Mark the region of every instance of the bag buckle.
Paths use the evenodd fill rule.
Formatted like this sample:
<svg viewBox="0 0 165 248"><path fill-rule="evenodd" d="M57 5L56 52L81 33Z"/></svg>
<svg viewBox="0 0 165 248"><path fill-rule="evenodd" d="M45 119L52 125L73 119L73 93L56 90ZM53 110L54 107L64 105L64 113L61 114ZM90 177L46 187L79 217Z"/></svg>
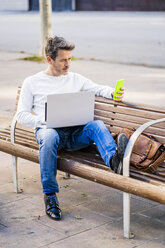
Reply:
<svg viewBox="0 0 165 248"><path fill-rule="evenodd" d="M141 157L139 162L140 164L146 160L148 156L148 154L147 153L143 153L142 157Z"/></svg>

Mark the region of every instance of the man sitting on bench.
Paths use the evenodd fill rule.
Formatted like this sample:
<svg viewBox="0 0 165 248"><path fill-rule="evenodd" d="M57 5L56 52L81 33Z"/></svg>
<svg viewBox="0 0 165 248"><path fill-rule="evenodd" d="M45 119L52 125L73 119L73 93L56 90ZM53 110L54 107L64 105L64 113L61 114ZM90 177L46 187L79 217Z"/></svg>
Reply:
<svg viewBox="0 0 165 248"><path fill-rule="evenodd" d="M94 91L96 96L100 96L108 98L112 98L114 89L108 86L99 85L77 73L69 72L68 73L71 61L71 53L75 46L64 39L64 38L55 36L54 38L49 38L45 50L48 65L47 69L25 79L21 91L17 113L17 121L21 124L36 129L35 133L37 142L39 146L39 154L41 177L41 181L43 189L46 210L46 214L51 218L58 221L62 216L58 200L56 195L59 191L59 187L56 179L57 167L57 151L62 148L66 150L77 150L95 143L105 164L117 173L122 174L122 167L121 167L125 149L128 142L128 140L125 134L121 134L118 136L117 145L103 122L99 120L92 121L82 126L59 128L46 128L46 124L44 120L46 95L60 93L69 93L83 91ZM124 88L119 92L121 95L117 97L119 102L122 100L124 93ZM34 114L30 113L33 109Z"/></svg>

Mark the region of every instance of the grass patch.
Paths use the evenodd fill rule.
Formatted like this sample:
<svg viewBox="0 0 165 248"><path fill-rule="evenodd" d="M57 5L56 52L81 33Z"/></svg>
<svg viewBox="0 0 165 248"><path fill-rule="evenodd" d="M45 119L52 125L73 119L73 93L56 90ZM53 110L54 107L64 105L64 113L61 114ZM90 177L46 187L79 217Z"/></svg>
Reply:
<svg viewBox="0 0 165 248"><path fill-rule="evenodd" d="M62 187L67 188L69 187L69 185L65 185Z"/></svg>
<svg viewBox="0 0 165 248"><path fill-rule="evenodd" d="M80 216L79 216L75 216L76 220L77 218L79 220L84 218Z"/></svg>
<svg viewBox="0 0 165 248"><path fill-rule="evenodd" d="M89 196L88 195L88 193L82 193L81 195L85 197Z"/></svg>
<svg viewBox="0 0 165 248"><path fill-rule="evenodd" d="M83 60L83 58L79 58L73 57L72 56L71 61Z"/></svg>
<svg viewBox="0 0 165 248"><path fill-rule="evenodd" d="M46 61L45 57L42 57L38 55L33 54L35 55L24 57L25 58L20 58L20 60L30 61L39 62L37 63L45 62ZM83 58L79 58L73 57L72 56L71 61L83 60Z"/></svg>
<svg viewBox="0 0 165 248"><path fill-rule="evenodd" d="M39 62L37 63L45 62L45 58L34 54L34 55L22 58L21 59L21 60L30 61Z"/></svg>

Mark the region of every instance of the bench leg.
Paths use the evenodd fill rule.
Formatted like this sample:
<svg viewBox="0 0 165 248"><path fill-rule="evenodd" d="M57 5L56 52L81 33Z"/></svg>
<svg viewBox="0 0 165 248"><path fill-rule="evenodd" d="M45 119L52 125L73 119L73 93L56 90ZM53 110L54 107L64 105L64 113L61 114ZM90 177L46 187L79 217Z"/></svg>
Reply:
<svg viewBox="0 0 165 248"><path fill-rule="evenodd" d="M12 160L13 170L13 178L14 188L14 192L18 193L18 184L17 169L17 157L16 156L12 156Z"/></svg>
<svg viewBox="0 0 165 248"><path fill-rule="evenodd" d="M129 238L129 239L134 237L134 234L130 232L130 195L129 193L125 193L124 191L123 196L123 222L124 232L124 236L125 238Z"/></svg>

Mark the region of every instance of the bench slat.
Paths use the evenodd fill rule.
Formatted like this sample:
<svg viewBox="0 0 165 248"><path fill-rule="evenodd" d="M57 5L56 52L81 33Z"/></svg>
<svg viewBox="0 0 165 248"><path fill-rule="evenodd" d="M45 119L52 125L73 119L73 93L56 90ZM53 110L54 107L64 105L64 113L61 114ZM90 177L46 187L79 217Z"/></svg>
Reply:
<svg viewBox="0 0 165 248"><path fill-rule="evenodd" d="M157 140L163 144L165 144L165 137L160 136L156 135L150 133L145 131L144 134L148 134L147 135L155 137ZM108 130L112 133L119 133L122 129L122 127L110 126L108 126Z"/></svg>
<svg viewBox="0 0 165 248"><path fill-rule="evenodd" d="M112 113L118 113L128 115L140 117L144 118L148 118L149 120L156 119L164 118L165 117L165 113L151 112L146 111L141 109L135 109L123 106L115 106L111 104L112 105L102 103L102 104L96 102L95 105L95 109L100 110L106 111Z"/></svg>
<svg viewBox="0 0 165 248"><path fill-rule="evenodd" d="M95 109L94 114L95 112L95 116L99 116L109 118L110 120L112 119L119 120L123 120L134 123L142 125L143 124L149 121L151 121L151 119L139 117L134 116L130 115L126 115L118 113L114 113L101 110L99 110ZM165 123L161 123L157 124L153 125L153 126L158 128L165 129Z"/></svg>
<svg viewBox="0 0 165 248"><path fill-rule="evenodd" d="M32 140L35 142L36 142L36 140L34 135L35 134L27 131L22 130L18 130L16 127L15 133L16 137L25 138L23 139L29 140L27 139ZM6 134L10 135L10 129L9 128L5 130ZM5 131L0 131L0 132L4 132Z"/></svg>
<svg viewBox="0 0 165 248"><path fill-rule="evenodd" d="M95 100L96 102L112 105L118 107L122 106L123 107L135 109L137 109L148 112L162 113L163 114L165 113L165 109L157 106L150 106L146 105L134 104L123 102L116 102L110 99L105 98L101 97L96 97Z"/></svg>
<svg viewBox="0 0 165 248"><path fill-rule="evenodd" d="M99 119L103 121L104 123L109 125L112 126L122 127L124 128L137 129L140 125L138 124L124 121L116 120L111 120L105 117L99 116L95 116L95 119ZM161 130L157 128L153 127L149 127L147 130L147 132L151 133L153 135L158 135L164 137L165 137L165 130L163 129Z"/></svg>

